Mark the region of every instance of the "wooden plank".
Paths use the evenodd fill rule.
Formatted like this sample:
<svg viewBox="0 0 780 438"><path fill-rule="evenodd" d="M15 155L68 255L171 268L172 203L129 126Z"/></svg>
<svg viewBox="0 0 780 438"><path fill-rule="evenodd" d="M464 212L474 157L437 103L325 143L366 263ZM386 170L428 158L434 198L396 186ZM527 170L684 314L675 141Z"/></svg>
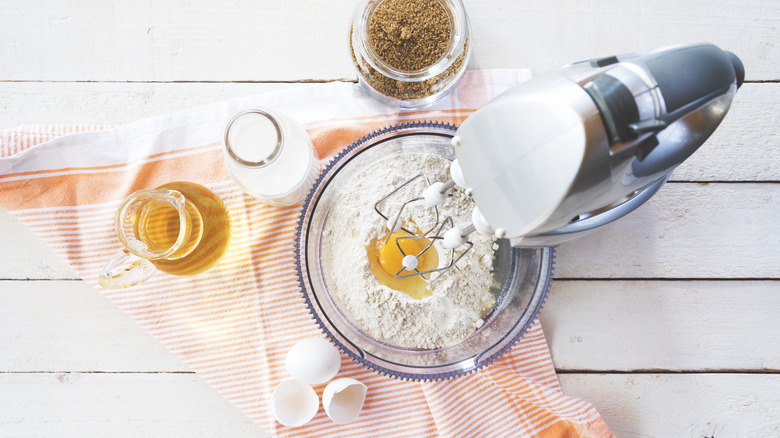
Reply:
<svg viewBox="0 0 780 438"><path fill-rule="evenodd" d="M163 114L189 110L199 107L222 102L226 100L288 89L307 85L295 83L109 83L91 82L87 83L35 82L0 83L0 129L26 124L56 123L77 124L121 125Z"/></svg>
<svg viewBox="0 0 780 438"><path fill-rule="evenodd" d="M780 114L780 84L744 84L738 91L731 108L720 126L700 149L674 171L672 179L682 181L780 181L780 150L777 146L780 135L780 124L770 122Z"/></svg>
<svg viewBox="0 0 780 438"><path fill-rule="evenodd" d="M178 0L163 2L147 0L132 4L110 3L94 1L64 3L50 0L39 0L34 4L6 5L4 12L1 40L5 42L0 50L0 58L18 60L17 68L5 62L0 67L0 80L73 80L156 81L185 80L252 81L318 78L341 78L354 76L348 49L348 32L352 11L352 4L333 7L333 1L301 0L290 2L264 0L250 4L234 0L218 3Z"/></svg>
<svg viewBox="0 0 780 438"><path fill-rule="evenodd" d="M167 437L210 436L265 436L262 431L194 376L190 374L90 374L70 373L18 374L0 374L0 402L5 407L0 412L0 429L4 436L163 436ZM717 436L777 436L780 432L780 376L745 374L578 374L560 374L559 379L566 394L591 401L618 437Z"/></svg>
<svg viewBox="0 0 780 438"><path fill-rule="evenodd" d="M0 30L0 59L8 60L0 65L0 80L157 81L271 81L305 79L354 78L348 46L348 32L355 2L337 3L328 0L260 1L249 4L235 0L219 2L178 0L162 2L147 0L130 4L97 1L67 2L40 0L29 2L5 2ZM709 41L738 53L745 63L748 80L777 80L780 69L780 33L775 19L780 15L779 3L754 0L737 4L726 0L681 2L677 0L645 1L630 4L617 0L600 1L597 8L592 2L571 3L567 1L529 2L465 0L472 28L473 68L529 67L542 72L578 60L681 43Z"/></svg>
<svg viewBox="0 0 780 438"><path fill-rule="evenodd" d="M780 371L780 344L776 341L780 330L780 281L554 281L540 317L551 351L556 369L563 371L594 370L609 371L666 370L689 371L723 370Z"/></svg>
<svg viewBox="0 0 780 438"><path fill-rule="evenodd" d="M4 209L0 208L0 242L0 280L9 279L74 279L78 277L71 267L50 247L33 232ZM0 290L4 289L0 282Z"/></svg>
<svg viewBox="0 0 780 438"><path fill-rule="evenodd" d="M780 281L743 282L727 281L555 281L541 315L541 319L551 350L556 368L562 371L625 371L648 370L682 371L729 370L780 370L780 345L775 341L780 328L776 315L780 314ZM0 372L29 371L41 372L118 371L188 371L187 367L91 287L81 281L0 281L0 352Z"/></svg>
<svg viewBox="0 0 780 438"><path fill-rule="evenodd" d="M558 246L555 276L559 278L707 278L715 279L744 278L780 278L780 238L776 216L780 208L780 183L711 184L669 183L646 204L627 216L575 241ZM5 212L0 212L0 229L11 244L0 247L0 279L52 279L75 278L55 253L41 244L36 236Z"/></svg>
<svg viewBox="0 0 780 438"><path fill-rule="evenodd" d="M778 230L777 214L780 210L780 183L712 184L671 183L665 186L649 201L634 212L577 240L558 246L555 276L561 278L676 278L681 279L780 278L780 234Z"/></svg>
<svg viewBox="0 0 780 438"><path fill-rule="evenodd" d="M258 84L127 84L123 81L277 81L354 78L345 41L353 3L337 5L322 0L258 1L251 5L236 1L175 0L128 3L35 1L1 3L0 36L0 127L24 123L121 123L265 90ZM529 2L464 0L472 19L474 56L471 68L532 67L538 73L574 60L668 44L709 40L742 56L749 80L780 80L779 3L753 0L747 2L662 0L655 2ZM590 278L654 277L743 278L777 275L777 191L777 184L714 184L704 187L676 183L665 188L657 199L622 221L582 242L560 248L557 275ZM192 374L3 373L0 367L0 436L258 436L260 430ZM776 313L775 282L679 282L625 283L627 290L589 287L600 282L574 282L569 289L554 288L563 301L544 314L556 361L579 357L582 364L593 358L565 343L569 327L600 353L610 338L602 334L579 330L578 310L605 319L604 330L626 330L626 338L662 332L677 345L714 356L695 359L683 354L675 364L736 364L716 339L722 337L753 366L764 356L768 368L776 365L775 348L755 351L777 327L767 318ZM562 374L564 391L593 400L619 436L780 436L779 374L583 374ZM176 369L174 364L154 350L161 347L84 284L76 282L0 282L1 318L0 350L10 358L6 364L28 372L51 365L112 370ZM710 142L675 174L676 179L699 181L778 181L777 136L778 84L747 84L740 92L731 113ZM0 211L0 278L71 278L73 272L25 228ZM733 327L740 337L714 329L702 334L692 321L702 317L709 328L733 306L765 324ZM752 305L736 302L735 294L767 304L766 315ZM105 326L104 340L95 339L94 322ZM652 337L649 347L673 355ZM669 302L679 304L680 313L664 312ZM149 353L129 357L122 344L132 351L147 349ZM636 301L644 305L648 315L634 314ZM699 347L692 334L674 332L674 328L698 332ZM70 83L66 81L116 81L112 84ZM630 360L612 357L612 363L632 366ZM615 326L621 318L637 325ZM671 316L672 327L659 315ZM649 364L665 360L647 357Z"/></svg>
<svg viewBox="0 0 780 438"><path fill-rule="evenodd" d="M189 83L165 83L161 84L141 83L122 84L112 83L0 83L0 129L24 124L47 123L76 123L114 125L125 124L163 113L181 111L230 99L296 87L303 84ZM673 176L674 180L713 181L780 181L780 148L775 147L776 138L780 133L780 125L766 122L780 112L780 84L768 83L764 84L746 84L741 88L727 117L712 137L687 161L676 170Z"/></svg>
<svg viewBox="0 0 780 438"><path fill-rule="evenodd" d="M78 281L2 281L0 285L0 352L0 372L19 371L91 371L132 371L172 371L183 372L191 370L131 319L85 282Z"/></svg>
<svg viewBox="0 0 780 438"><path fill-rule="evenodd" d="M0 434L5 437L79 437L88 436L135 437L206 437L215 436L238 437L260 437L269 436L194 374L140 374L40 373L0 373Z"/></svg>
<svg viewBox="0 0 780 438"><path fill-rule="evenodd" d="M558 376L564 393L591 401L618 438L643 437L780 437L780 375L744 374L565 374Z"/></svg>
<svg viewBox="0 0 780 438"><path fill-rule="evenodd" d="M750 80L778 79L780 72L776 65L780 60L780 47L773 43L780 38L777 20L780 15L780 4L768 4L759 0L736 4L721 0L708 2L699 0L686 2L673 0L628 2L616 0L574 3L564 0L536 2L465 0L474 39L473 68L514 67L529 67L538 72L550 70L575 61L672 45L707 41L738 54L746 66L746 78Z"/></svg>

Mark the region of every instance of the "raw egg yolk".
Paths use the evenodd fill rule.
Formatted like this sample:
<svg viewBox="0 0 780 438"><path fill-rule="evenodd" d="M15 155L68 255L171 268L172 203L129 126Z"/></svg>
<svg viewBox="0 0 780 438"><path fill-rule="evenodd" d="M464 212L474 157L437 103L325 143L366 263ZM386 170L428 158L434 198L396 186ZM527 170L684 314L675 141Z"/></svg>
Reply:
<svg viewBox="0 0 780 438"><path fill-rule="evenodd" d="M431 295L427 282L417 275L401 278L394 277L403 269L402 261L405 255L417 255L431 243L429 239L420 238L395 240L397 237L410 236L405 231L400 230L391 234L387 244L383 243L388 239L386 235L372 241L367 248L367 252L373 273L378 282L394 290L403 292L416 299L421 299ZM421 272L438 268L438 252L433 246L419 256L417 270ZM399 275L411 274L415 272L404 269ZM399 250L399 243L404 253Z"/></svg>

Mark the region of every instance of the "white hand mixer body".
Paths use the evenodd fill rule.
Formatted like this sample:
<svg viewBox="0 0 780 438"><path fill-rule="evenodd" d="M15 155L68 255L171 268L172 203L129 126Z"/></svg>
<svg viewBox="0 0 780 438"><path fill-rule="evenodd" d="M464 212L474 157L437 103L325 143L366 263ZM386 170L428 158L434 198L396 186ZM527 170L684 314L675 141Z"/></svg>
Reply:
<svg viewBox="0 0 780 438"><path fill-rule="evenodd" d="M467 243L467 236L473 231L508 239L514 247L553 246L575 238L631 212L657 192L675 168L701 145L722 121L744 76L744 68L737 56L709 44L696 44L597 59L572 64L559 71L538 76L500 95L465 120L452 139L456 157L450 169L451 181L431 184L418 198L431 208L440 205L449 189L455 185L462 186L475 202L471 225L453 225L439 237L444 247L454 250Z"/></svg>

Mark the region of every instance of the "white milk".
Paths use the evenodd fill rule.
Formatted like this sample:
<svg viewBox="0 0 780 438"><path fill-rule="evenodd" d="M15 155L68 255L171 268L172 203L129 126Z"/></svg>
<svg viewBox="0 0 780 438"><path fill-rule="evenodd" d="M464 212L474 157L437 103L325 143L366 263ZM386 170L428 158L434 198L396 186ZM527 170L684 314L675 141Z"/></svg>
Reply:
<svg viewBox="0 0 780 438"><path fill-rule="evenodd" d="M225 161L233 179L244 191L273 206L289 206L302 201L317 175L317 160L311 141L306 132L296 121L287 116L272 112L268 110L253 109L237 113L226 126L224 140Z"/></svg>

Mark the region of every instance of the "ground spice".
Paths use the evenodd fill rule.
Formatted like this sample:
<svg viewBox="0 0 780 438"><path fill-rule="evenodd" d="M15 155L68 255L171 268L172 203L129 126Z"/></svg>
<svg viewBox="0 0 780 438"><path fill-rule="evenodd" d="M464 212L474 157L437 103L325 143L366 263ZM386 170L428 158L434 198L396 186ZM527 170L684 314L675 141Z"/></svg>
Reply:
<svg viewBox="0 0 780 438"><path fill-rule="evenodd" d="M447 51L451 37L450 20L445 9L437 0L384 0L376 8L368 24L369 43L380 59L394 68L403 71L414 71L428 67L436 63Z"/></svg>
<svg viewBox="0 0 780 438"><path fill-rule="evenodd" d="M374 68L364 59L371 54L362 53L356 54L354 45L350 39L353 61L362 80L374 90L380 94L397 100L412 101L433 96L446 88L452 81L456 79L465 67L469 41L466 39L462 51L448 55L453 39L453 28L450 16L445 8L450 6L437 0L381 0L374 10L366 25L367 38L365 40L377 58L394 69L403 72L419 71L437 63L444 57L449 56L452 62L444 71L433 77L420 79L400 80L391 78Z"/></svg>

